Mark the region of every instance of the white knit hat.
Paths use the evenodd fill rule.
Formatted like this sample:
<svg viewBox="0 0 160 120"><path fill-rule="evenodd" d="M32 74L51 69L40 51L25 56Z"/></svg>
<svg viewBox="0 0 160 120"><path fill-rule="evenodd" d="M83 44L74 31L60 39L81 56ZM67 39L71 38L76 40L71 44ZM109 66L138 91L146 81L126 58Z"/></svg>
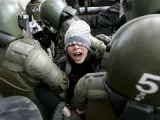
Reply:
<svg viewBox="0 0 160 120"><path fill-rule="evenodd" d="M91 43L89 38L90 36L90 30L91 32L90 27L85 21L79 20L78 21L74 21L70 26L66 33L65 34L65 38L64 42L65 46L65 51L67 47L68 46L74 44L86 46L88 49L91 45Z"/></svg>

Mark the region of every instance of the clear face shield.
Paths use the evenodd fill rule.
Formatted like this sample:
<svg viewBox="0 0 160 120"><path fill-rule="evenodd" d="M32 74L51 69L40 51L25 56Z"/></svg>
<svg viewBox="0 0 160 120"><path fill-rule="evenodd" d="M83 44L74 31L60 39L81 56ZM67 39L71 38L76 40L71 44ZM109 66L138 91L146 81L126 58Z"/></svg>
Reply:
<svg viewBox="0 0 160 120"><path fill-rule="evenodd" d="M18 16L18 20L20 28L23 29L23 36L29 38L31 38L32 35L31 34L29 24L29 16L27 14L23 13L22 13Z"/></svg>

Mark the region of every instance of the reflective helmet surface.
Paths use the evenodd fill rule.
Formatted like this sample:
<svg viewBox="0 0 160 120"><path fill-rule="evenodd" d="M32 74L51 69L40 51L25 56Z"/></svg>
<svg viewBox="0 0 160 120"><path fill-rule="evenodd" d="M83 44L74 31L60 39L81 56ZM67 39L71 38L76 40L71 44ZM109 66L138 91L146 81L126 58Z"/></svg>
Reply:
<svg viewBox="0 0 160 120"><path fill-rule="evenodd" d="M110 54L108 59L108 63L106 63L107 69L108 77L106 81L113 91L129 99L138 101L143 103L155 105L160 105L160 88L159 90L160 82L160 54L159 56L160 50L160 15L156 14L152 15L148 15L137 18L132 20L127 23L117 31L113 37L113 43L110 50Z"/></svg>
<svg viewBox="0 0 160 120"><path fill-rule="evenodd" d="M123 6L124 10L127 20L130 20L137 17L150 14L156 13L160 12L160 0L122 0L123 2Z"/></svg>
<svg viewBox="0 0 160 120"><path fill-rule="evenodd" d="M34 19L37 20L41 20L40 17L39 6L41 2L38 0L37 0L29 3L28 4L26 7L26 11L27 13L30 17L31 19L32 18L32 15ZM30 18L30 22L31 20Z"/></svg>
<svg viewBox="0 0 160 120"><path fill-rule="evenodd" d="M17 37L17 38L22 36L22 30L19 26L18 16L22 13L25 13L24 9L22 7L17 1L13 0L0 0L0 7L1 5L0 10L0 31L1 31L12 36Z"/></svg>
<svg viewBox="0 0 160 120"><path fill-rule="evenodd" d="M40 16L42 20L45 20L49 23L55 28L59 28L60 18L62 13L65 6L67 6L65 2L62 0L45 0L41 2L40 9Z"/></svg>

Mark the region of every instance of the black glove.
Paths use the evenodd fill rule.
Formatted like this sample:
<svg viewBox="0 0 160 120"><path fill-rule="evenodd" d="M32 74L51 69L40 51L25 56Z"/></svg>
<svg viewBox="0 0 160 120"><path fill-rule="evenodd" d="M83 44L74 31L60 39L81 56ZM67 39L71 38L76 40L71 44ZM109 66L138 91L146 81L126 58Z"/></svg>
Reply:
<svg viewBox="0 0 160 120"><path fill-rule="evenodd" d="M57 107L54 114L51 119L52 120L81 120L80 117L76 112L72 111L71 110L71 115L68 117L64 115L62 111L66 104L63 102L61 102Z"/></svg>
<svg viewBox="0 0 160 120"><path fill-rule="evenodd" d="M98 34L100 35L96 35L96 38L103 42L104 42L104 43L106 46L110 43L111 39L111 38L103 34Z"/></svg>

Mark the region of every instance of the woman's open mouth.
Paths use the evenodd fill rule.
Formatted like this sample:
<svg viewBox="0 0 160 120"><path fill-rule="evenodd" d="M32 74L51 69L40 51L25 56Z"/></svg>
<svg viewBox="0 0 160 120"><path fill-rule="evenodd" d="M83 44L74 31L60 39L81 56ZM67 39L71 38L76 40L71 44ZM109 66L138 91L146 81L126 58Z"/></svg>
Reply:
<svg viewBox="0 0 160 120"><path fill-rule="evenodd" d="M76 60L80 60L82 56L82 53L80 52L78 52L74 54L74 56Z"/></svg>

